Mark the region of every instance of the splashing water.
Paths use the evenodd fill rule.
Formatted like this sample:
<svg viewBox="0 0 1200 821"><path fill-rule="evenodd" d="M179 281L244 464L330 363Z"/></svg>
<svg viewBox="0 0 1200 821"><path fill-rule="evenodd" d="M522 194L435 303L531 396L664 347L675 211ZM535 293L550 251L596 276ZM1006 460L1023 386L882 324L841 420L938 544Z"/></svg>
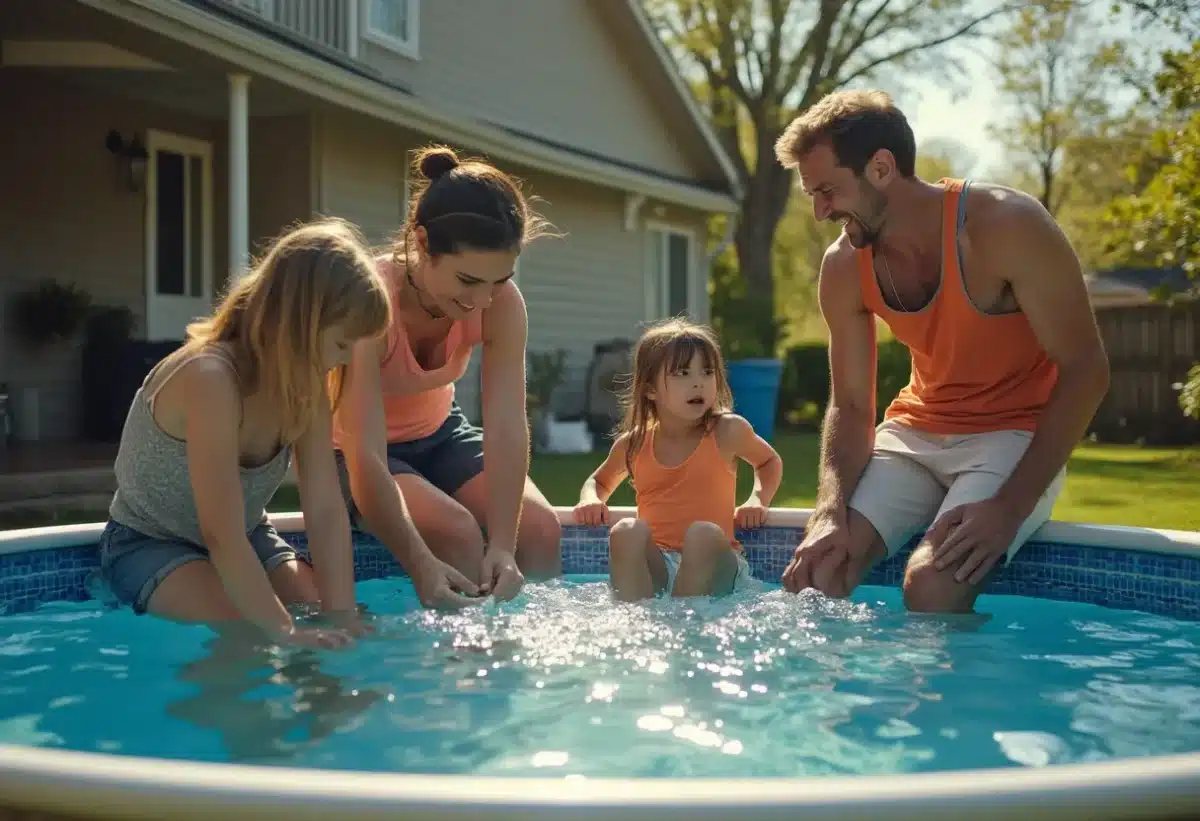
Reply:
<svg viewBox="0 0 1200 821"><path fill-rule="evenodd" d="M997 596L980 598L981 616L941 618L906 615L895 590L866 587L847 602L765 588L722 598L616 603L602 578L579 577L531 586L513 603L490 602L455 615L420 610L407 580L360 582L359 597L375 615L377 635L344 652L317 652L260 646L89 604L60 604L0 620L0 742L191 759L327 768L492 775L729 777L904 772L1003 766L1044 766L1068 762L1200 750L1200 625L1087 605Z"/></svg>

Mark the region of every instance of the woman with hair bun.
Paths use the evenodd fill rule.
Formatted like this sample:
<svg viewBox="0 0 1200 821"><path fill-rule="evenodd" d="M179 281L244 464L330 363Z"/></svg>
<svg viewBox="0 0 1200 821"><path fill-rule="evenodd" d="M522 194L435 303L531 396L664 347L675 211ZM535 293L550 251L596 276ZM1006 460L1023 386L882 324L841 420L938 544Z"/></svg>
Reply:
<svg viewBox="0 0 1200 821"><path fill-rule="evenodd" d="M513 278L516 259L529 242L546 233L547 223L533 211L514 179L483 160L462 160L452 149L434 145L419 152L413 164L414 177L423 180L411 196L407 219L390 254L376 259L377 268L391 288L394 317L384 340L357 345L346 375L345 398L333 427L343 489L353 519L386 545L408 571L424 604L462 606L471 594L510 599L522 589L525 575L544 578L560 573L560 527L553 508L528 477L529 441L525 399L527 319L525 304ZM482 345L483 429L472 426L456 403L454 383L464 375L474 346ZM464 591L458 573L471 583Z"/></svg>

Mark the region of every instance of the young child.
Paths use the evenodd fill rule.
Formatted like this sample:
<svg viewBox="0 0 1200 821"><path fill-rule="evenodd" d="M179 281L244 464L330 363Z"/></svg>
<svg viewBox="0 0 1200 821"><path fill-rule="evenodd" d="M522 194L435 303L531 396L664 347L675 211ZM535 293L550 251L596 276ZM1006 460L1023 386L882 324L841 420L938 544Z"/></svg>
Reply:
<svg viewBox="0 0 1200 821"><path fill-rule="evenodd" d="M186 343L153 368L131 402L115 463L117 488L100 542L101 576L118 599L136 611L184 622L249 622L277 641L317 646L339 646L349 640L347 630L358 633L349 522L340 497L331 440L331 413L340 392L339 376L357 340L379 335L387 327L391 309L387 290L357 230L341 220L324 220L297 227L283 235L255 268L233 283L213 315L188 326ZM294 452L307 533L316 571L270 526L264 508L284 479ZM342 629L299 628L285 605L319 602L324 610L347 616Z"/></svg>
<svg viewBox="0 0 1200 821"><path fill-rule="evenodd" d="M609 523L608 498L626 476L630 476L635 491L638 518L615 522L609 534L611 582L619 599L633 602L666 591L677 597L728 593L751 575L734 527L761 527L781 479L782 460L742 417L731 413L732 401L718 344L709 328L676 318L650 328L637 343L633 359L633 380L625 400L626 414L609 456L584 484L575 511L576 522L592 526ZM755 487L744 505L736 506L737 458L755 467Z"/></svg>

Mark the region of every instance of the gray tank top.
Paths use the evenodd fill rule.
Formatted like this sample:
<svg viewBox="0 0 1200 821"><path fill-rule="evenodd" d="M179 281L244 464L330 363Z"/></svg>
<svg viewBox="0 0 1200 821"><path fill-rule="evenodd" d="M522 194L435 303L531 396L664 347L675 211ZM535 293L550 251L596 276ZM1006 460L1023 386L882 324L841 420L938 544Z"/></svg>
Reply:
<svg viewBox="0 0 1200 821"><path fill-rule="evenodd" d="M147 535L162 539L183 540L198 545L204 544L189 474L186 442L166 434L153 419L154 401L159 391L182 366L199 356L212 356L235 368L232 359L222 348L211 348L176 359L151 391L146 391L160 366L153 368L133 398L124 427L115 464L117 488L110 506L112 520ZM265 507L282 483L290 464L291 448L285 445L265 464L251 468L239 467L244 513L244 525L247 535L266 520Z"/></svg>

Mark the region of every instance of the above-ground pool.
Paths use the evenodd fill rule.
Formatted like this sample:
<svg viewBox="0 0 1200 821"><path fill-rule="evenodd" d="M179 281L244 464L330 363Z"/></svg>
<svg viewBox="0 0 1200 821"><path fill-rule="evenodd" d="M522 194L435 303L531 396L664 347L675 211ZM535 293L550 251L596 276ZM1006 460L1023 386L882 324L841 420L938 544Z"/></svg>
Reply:
<svg viewBox="0 0 1200 821"><path fill-rule="evenodd" d="M742 534L756 583L727 597L617 604L607 588L605 530L574 527L564 509L564 578L531 585L512 603L487 602L456 615L424 611L387 550L365 535L355 543L359 602L371 613L377 633L349 650L321 652L259 645L114 609L94 581L99 524L0 533L0 808L62 813L62 817L185 818L405 818L832 818L1190 818L1200 811L1200 534L1050 523L980 597L976 615L947 618L907 614L897 589L907 552L877 568L849 601L781 591L777 581L801 534L807 511L774 510L768 528ZM300 515L272 517L286 537L306 549Z"/></svg>

